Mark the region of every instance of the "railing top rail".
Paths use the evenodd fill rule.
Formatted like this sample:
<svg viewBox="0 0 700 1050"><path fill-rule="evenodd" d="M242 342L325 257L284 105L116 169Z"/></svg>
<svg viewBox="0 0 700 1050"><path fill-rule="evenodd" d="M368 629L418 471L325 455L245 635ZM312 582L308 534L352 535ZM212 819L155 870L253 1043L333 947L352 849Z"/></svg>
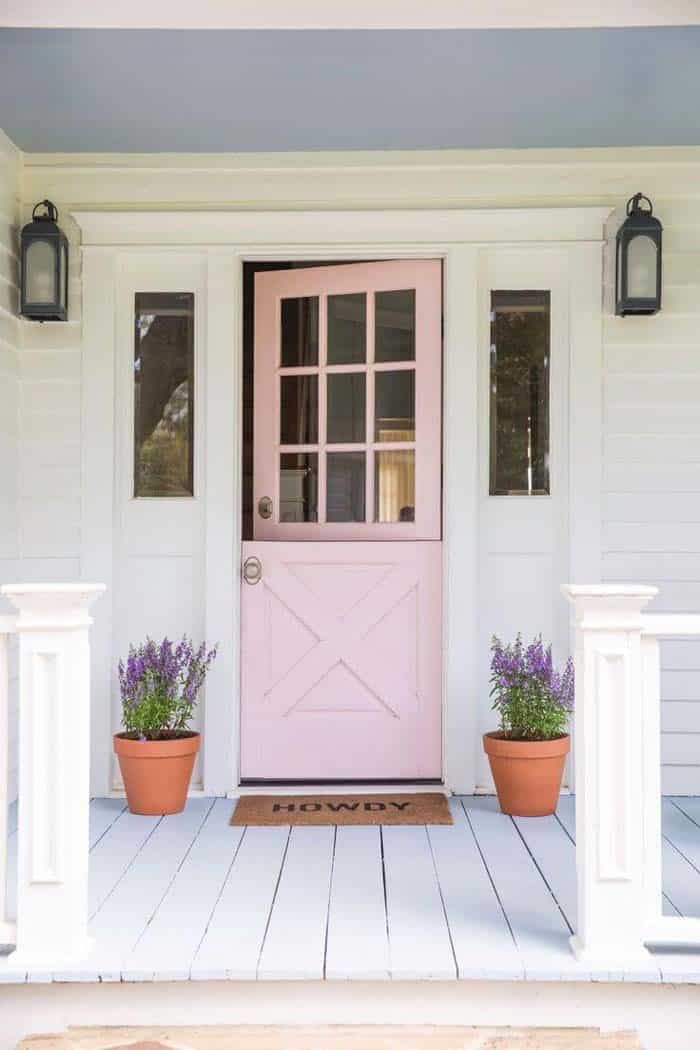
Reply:
<svg viewBox="0 0 700 1050"><path fill-rule="evenodd" d="M700 636L700 614L694 613L643 613L642 618L642 634L659 637L682 636Z"/></svg>

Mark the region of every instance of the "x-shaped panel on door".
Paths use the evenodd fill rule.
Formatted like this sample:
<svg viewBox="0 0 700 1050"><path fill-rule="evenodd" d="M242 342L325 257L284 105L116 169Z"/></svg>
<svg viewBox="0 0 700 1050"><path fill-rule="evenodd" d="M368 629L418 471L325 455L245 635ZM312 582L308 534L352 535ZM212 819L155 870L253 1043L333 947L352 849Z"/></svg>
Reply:
<svg viewBox="0 0 700 1050"><path fill-rule="evenodd" d="M265 585L271 597L282 604L317 640L311 648L300 654L298 660L264 691L264 696L269 712L288 717L311 691L339 664L344 665L362 684L390 716L399 719L396 697L415 701L417 697L417 682L404 664L394 665L388 660L381 660L368 638L372 631L395 612L403 601L418 588L418 581L413 574L407 574L405 564L372 565L387 570L355 604L341 614L334 614L319 603L317 595L300 580L294 571L294 563L278 564L275 572L265 579Z"/></svg>

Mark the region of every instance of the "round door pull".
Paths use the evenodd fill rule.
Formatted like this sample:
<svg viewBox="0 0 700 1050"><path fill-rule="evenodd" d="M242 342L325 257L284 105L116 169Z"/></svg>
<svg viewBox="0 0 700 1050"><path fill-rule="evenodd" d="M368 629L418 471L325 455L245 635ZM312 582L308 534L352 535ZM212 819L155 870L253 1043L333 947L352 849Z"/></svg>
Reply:
<svg viewBox="0 0 700 1050"><path fill-rule="evenodd" d="M259 558L253 556L246 558L243 564L243 577L245 582L250 585L256 585L262 578L262 564Z"/></svg>

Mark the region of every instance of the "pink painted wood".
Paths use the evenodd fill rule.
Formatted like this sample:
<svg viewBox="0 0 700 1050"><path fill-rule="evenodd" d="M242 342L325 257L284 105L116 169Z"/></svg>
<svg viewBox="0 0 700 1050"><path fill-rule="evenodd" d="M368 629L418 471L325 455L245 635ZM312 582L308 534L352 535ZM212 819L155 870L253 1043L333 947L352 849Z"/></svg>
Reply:
<svg viewBox="0 0 700 1050"><path fill-rule="evenodd" d="M243 544L243 558L256 557L262 562L262 581L242 586L242 667L241 766L243 779L318 781L322 780L429 779L441 777L442 730L441 671L441 263L434 260L409 260L269 272L256 275L254 504L264 495L273 498L273 515L267 520L255 513L255 540ZM283 371L319 375L319 389L325 390L327 295L365 292L367 296L367 363L329 367L328 372L363 372L367 377L367 423L364 443L331 447L337 451L362 450L366 456L366 522L325 522L326 398L319 396L319 443L298 448L317 453L319 460L318 522L279 522L279 455L291 447L280 445L280 323L282 298L319 297L319 365ZM415 448L415 521L374 522L373 457L378 450ZM415 442L374 442L374 378L379 371L398 371L416 367ZM415 289L415 362L383 363L374 361L374 293L381 291Z"/></svg>
<svg viewBox="0 0 700 1050"><path fill-rule="evenodd" d="M257 585L242 585L242 778L309 780L438 779L441 774L441 543L437 542L405 543L263 543L252 541L244 544L244 557L260 557L263 577Z"/></svg>
<svg viewBox="0 0 700 1050"><path fill-rule="evenodd" d="M255 539L296 540L440 539L441 529L441 262L437 260L400 260L393 261L257 273L255 277L254 506L265 495L273 500L273 515L267 520L255 514ZM413 362L378 364L374 362L374 324L373 297L376 292L415 289L415 428L415 521L391 523L325 522L325 460L326 399L324 395L326 368L326 307L328 295L367 292L367 365L332 366L333 373L395 371L413 367ZM319 522L279 522L280 493L279 476L280 434L280 374L319 372L319 444L302 448L319 452ZM319 368L280 369L281 299L319 296ZM368 510L373 507L373 474L371 457L375 451L412 448L414 443L373 442L373 382L368 382L366 441L360 445L333 446L338 452L360 447L367 448Z"/></svg>

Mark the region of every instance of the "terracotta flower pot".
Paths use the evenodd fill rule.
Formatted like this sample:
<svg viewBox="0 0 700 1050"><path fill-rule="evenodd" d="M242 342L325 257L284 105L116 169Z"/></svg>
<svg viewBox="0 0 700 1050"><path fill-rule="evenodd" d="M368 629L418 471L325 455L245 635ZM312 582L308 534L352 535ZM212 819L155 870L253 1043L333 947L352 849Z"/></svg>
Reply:
<svg viewBox="0 0 700 1050"><path fill-rule="evenodd" d="M570 739L568 735L552 740L540 741L507 740L499 731L484 734L483 742L495 783L502 812L510 815L525 816L543 816L555 813L560 790L566 756L570 749Z"/></svg>
<svg viewBox="0 0 700 1050"><path fill-rule="evenodd" d="M116 734L113 739L125 787L129 809L133 814L146 815L171 814L181 812L185 804L196 755L200 747L201 738L199 733L191 733L186 736L168 740L148 741L131 739L122 734Z"/></svg>

